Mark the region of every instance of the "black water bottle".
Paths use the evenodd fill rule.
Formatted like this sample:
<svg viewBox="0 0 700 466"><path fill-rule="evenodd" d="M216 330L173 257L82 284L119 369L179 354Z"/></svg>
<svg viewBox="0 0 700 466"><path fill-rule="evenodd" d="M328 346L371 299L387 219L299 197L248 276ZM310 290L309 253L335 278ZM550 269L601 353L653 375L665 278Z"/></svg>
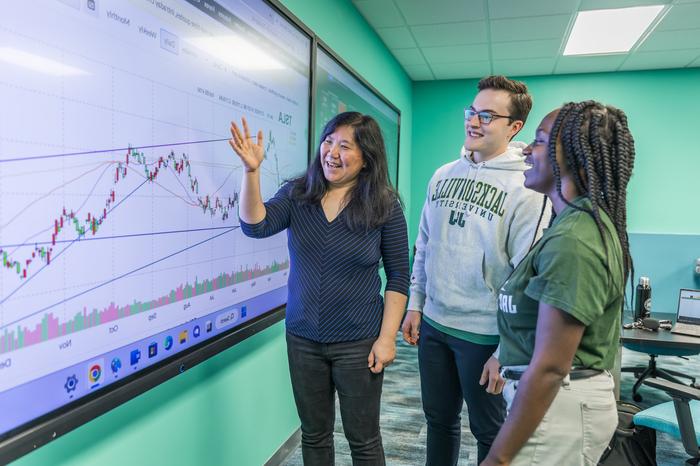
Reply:
<svg viewBox="0 0 700 466"><path fill-rule="evenodd" d="M651 312L651 290L649 277L642 276L639 280L639 283L636 288L635 305L635 309L634 316L635 320L643 319L649 317Z"/></svg>

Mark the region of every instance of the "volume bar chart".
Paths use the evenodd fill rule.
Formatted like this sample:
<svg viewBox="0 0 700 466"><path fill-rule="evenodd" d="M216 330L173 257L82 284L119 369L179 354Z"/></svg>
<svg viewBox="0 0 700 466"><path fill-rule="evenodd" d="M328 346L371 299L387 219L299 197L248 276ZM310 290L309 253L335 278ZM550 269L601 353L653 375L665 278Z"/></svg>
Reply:
<svg viewBox="0 0 700 466"><path fill-rule="evenodd" d="M121 306L111 303L102 310L94 309L89 312L85 309L78 313L70 320L62 322L51 313L46 313L34 329L19 327L12 331L5 329L0 338L0 354L5 353L108 323L140 313L153 310L197 296L228 287L284 270L289 269L289 260L279 263L275 262L265 267L256 266L252 268L230 273L223 273L213 278L179 286L168 294L147 302L135 302L131 304Z"/></svg>

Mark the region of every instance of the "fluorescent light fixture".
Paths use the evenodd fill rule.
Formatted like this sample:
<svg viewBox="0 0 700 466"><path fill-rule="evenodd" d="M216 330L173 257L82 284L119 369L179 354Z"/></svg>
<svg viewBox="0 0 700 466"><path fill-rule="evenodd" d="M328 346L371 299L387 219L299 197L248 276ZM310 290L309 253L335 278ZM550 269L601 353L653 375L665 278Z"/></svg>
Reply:
<svg viewBox="0 0 700 466"><path fill-rule="evenodd" d="M282 64L267 53L245 40L239 36L227 35L228 36L204 37L199 37L189 38L186 40L213 57L226 63L236 68L254 70L277 70L285 68Z"/></svg>
<svg viewBox="0 0 700 466"><path fill-rule="evenodd" d="M654 5L626 8L584 11L578 12L575 23L570 33L563 55L578 55L624 53L629 51L649 27L664 8L664 5Z"/></svg>
<svg viewBox="0 0 700 466"><path fill-rule="evenodd" d="M33 54L11 47L0 47L0 60L21 67L34 71L55 76L69 76L86 75L88 73L80 69L37 55Z"/></svg>

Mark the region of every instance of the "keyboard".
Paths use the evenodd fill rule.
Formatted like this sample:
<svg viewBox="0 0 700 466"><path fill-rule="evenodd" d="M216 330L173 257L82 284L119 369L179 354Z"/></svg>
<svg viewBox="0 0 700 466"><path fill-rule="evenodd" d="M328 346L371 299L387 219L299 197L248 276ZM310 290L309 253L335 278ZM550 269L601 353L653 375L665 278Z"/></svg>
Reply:
<svg viewBox="0 0 700 466"><path fill-rule="evenodd" d="M687 335L700 337L700 325L692 324L681 323L677 322L671 330L672 333Z"/></svg>

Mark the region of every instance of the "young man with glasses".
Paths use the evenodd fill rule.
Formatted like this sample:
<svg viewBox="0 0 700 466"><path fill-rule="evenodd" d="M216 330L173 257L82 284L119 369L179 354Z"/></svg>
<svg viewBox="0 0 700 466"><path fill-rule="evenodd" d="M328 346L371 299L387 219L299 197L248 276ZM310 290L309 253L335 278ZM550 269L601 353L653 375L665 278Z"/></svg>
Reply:
<svg viewBox="0 0 700 466"><path fill-rule="evenodd" d="M549 218L549 209L543 196L524 187L524 143L510 142L523 126L533 103L525 84L502 76L491 76L480 80L474 102L465 109L465 141L459 159L440 167L431 179L421 217L414 261L408 310L402 327L404 338L410 344L418 344L422 399L427 422L427 465L457 465L460 445L460 415L464 400L467 404L470 428L477 441L479 463L485 458L505 416L505 404L501 392L504 382L499 373L497 314L497 295L500 287L518 263L527 253Z"/></svg>

